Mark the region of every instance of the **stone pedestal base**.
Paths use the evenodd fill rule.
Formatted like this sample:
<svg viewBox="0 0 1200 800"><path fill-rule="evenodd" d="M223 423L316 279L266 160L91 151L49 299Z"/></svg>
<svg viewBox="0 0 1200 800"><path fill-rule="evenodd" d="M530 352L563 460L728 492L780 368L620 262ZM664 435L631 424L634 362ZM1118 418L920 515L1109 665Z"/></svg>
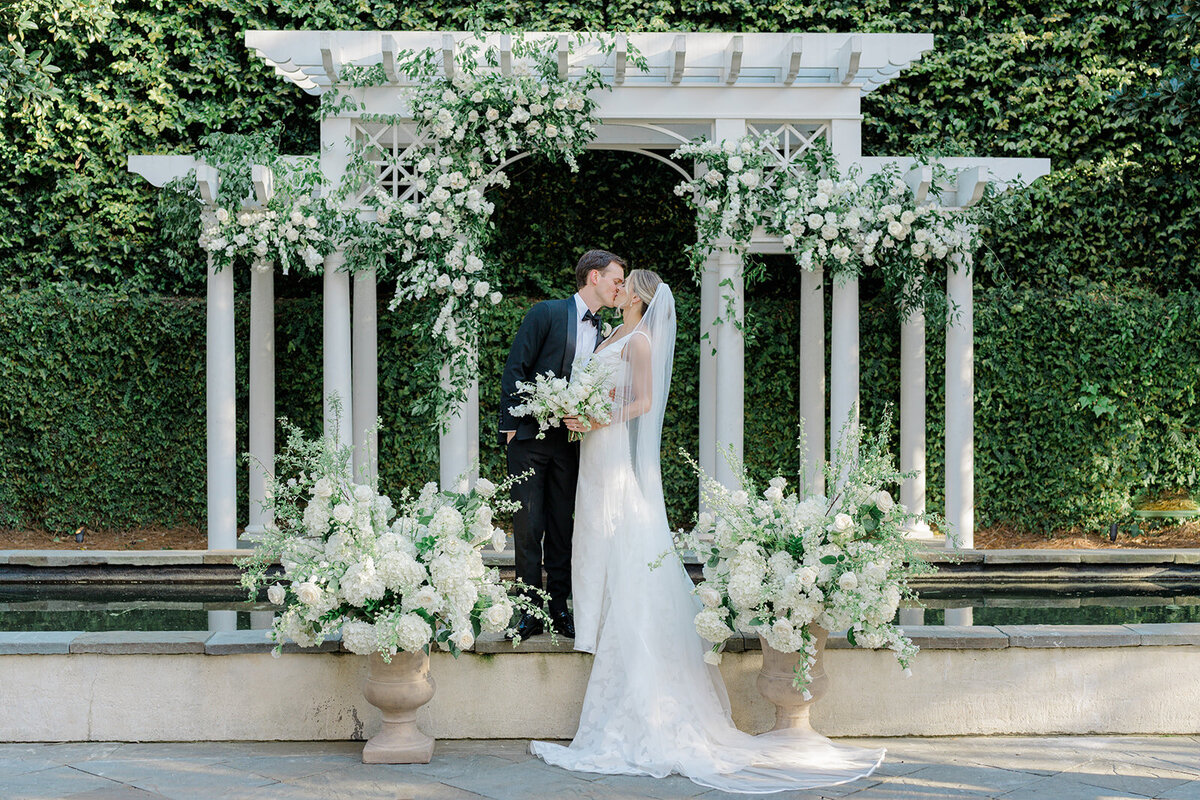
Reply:
<svg viewBox="0 0 1200 800"><path fill-rule="evenodd" d="M828 690L829 679L824 670L823 655L828 632L819 626L809 625L808 632L816 638L817 658L810 672L811 681L807 689L810 698L805 699L804 692L793 687L794 669L800 657L799 653L783 653L774 649L760 636L763 656L763 665L756 682L761 695L776 707L776 721L772 730L789 730L814 733L809 718L812 705Z"/></svg>
<svg viewBox="0 0 1200 800"><path fill-rule="evenodd" d="M364 746L362 758L364 763L428 763L432 757L435 740L418 729L415 719L417 710L432 698L436 687L429 670L429 655L423 652L394 654L389 664L378 654L370 655L364 694L368 702L382 711L382 728Z"/></svg>

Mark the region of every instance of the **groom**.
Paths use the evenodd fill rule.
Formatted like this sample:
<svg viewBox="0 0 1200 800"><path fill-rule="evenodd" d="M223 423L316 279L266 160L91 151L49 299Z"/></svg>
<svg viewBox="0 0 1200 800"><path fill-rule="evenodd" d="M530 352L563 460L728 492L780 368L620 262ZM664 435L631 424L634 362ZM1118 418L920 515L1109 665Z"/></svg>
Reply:
<svg viewBox="0 0 1200 800"><path fill-rule="evenodd" d="M531 417L514 418L510 410L520 402L515 390L517 381L531 381L542 372L569 379L574 359L592 353L601 340L600 321L595 313L602 307L615 308L618 291L623 283L626 261L605 250L590 250L581 257L576 268L577 293L565 300L547 300L534 305L525 316L511 346L502 377L499 429L501 445L507 445L507 465L510 476L533 470L532 476L512 487L512 498L522 505L513 517L516 577L532 587L542 589L542 570L544 564L551 619L557 634L573 639L575 626L566 604L571 591L571 555L575 494L579 463L579 445L569 441L566 427L551 427L542 439L537 439L538 423ZM544 632L542 622L526 612L516 628L522 639Z"/></svg>

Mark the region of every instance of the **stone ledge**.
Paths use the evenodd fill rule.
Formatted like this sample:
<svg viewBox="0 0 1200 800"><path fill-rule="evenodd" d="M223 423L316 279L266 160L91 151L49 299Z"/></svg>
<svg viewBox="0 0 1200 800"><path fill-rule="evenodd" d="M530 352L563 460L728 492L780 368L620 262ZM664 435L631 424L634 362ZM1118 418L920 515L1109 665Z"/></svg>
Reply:
<svg viewBox="0 0 1200 800"><path fill-rule="evenodd" d="M70 653L70 643L84 632L78 631L28 631L10 632L0 632L0 655L53 655Z"/></svg>
<svg viewBox="0 0 1200 800"><path fill-rule="evenodd" d="M990 564L1058 563L1081 563L1081 551L1055 550L1032 550L1010 549L1008 550L984 550L984 562Z"/></svg>
<svg viewBox="0 0 1200 800"><path fill-rule="evenodd" d="M483 633L476 639L471 651L480 654L574 653L574 639L558 636L556 645L549 634L542 634L525 639L516 647L501 633Z"/></svg>
<svg viewBox="0 0 1200 800"><path fill-rule="evenodd" d="M1200 645L1200 623L1161 623L1157 624L1130 624L1125 627L1139 635L1141 646L1159 646Z"/></svg>
<svg viewBox="0 0 1200 800"><path fill-rule="evenodd" d="M70 644L69 652L73 654L87 653L113 655L150 654L203 654L205 647L205 642L210 635L208 631L110 631L78 634Z"/></svg>
<svg viewBox="0 0 1200 800"><path fill-rule="evenodd" d="M1008 636L1010 647L1033 648L1080 648L1137 646L1141 644L1141 636L1124 625L1068 626L1046 625L1029 625L1027 626L998 626L998 630Z"/></svg>
<svg viewBox="0 0 1200 800"><path fill-rule="evenodd" d="M921 650L946 649L1002 649L1010 646L1009 637L998 628L993 626L901 626L904 632Z"/></svg>

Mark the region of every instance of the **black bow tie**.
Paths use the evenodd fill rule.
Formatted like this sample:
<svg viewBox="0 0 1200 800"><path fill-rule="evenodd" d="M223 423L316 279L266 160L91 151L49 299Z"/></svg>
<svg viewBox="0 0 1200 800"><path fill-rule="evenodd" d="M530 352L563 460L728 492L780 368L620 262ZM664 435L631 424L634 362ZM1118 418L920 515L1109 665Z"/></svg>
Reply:
<svg viewBox="0 0 1200 800"><path fill-rule="evenodd" d="M598 330L600 327L600 320L591 310L587 310L583 316L583 321L592 323Z"/></svg>

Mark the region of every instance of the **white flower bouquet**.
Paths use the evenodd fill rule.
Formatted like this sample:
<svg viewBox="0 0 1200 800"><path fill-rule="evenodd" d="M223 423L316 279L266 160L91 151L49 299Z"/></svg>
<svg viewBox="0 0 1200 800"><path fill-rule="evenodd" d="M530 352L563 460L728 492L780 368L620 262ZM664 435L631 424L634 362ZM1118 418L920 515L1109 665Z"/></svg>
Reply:
<svg viewBox="0 0 1200 800"><path fill-rule="evenodd" d="M560 426L564 418L573 416L606 424L610 421L613 401L612 368L608 361L596 358L585 361L581 358L576 361L569 380L546 373L537 375L532 382L517 382L516 388L523 401L510 411L514 417L532 416L539 422L538 439L544 438L546 429ZM573 442L581 436L572 431L568 438Z"/></svg>
<svg viewBox="0 0 1200 800"><path fill-rule="evenodd" d="M277 656L285 639L306 646L318 644L340 629L345 648L360 654L380 653L386 659L399 651L418 652L435 642L455 655L471 646L482 631L506 632L518 607L549 617L522 596L512 596L496 570L485 568L480 551L486 543L503 550L504 531L492 526L494 510L514 511L517 504L506 497L513 478L498 486L482 478L471 491L439 491L437 484L427 483L414 498L406 488L397 507L373 485L355 483L351 477L351 448L324 437L308 441L296 427L289 427L288 445L276 462L281 470L298 476L283 482L270 480L267 503L275 518L263 534L251 538L259 544L250 557L238 563L243 570L242 583L254 597L265 586L269 602L282 608L271 633ZM282 565L282 576L270 570L276 561Z"/></svg>
<svg viewBox="0 0 1200 800"><path fill-rule="evenodd" d="M826 467L827 485L840 487L831 496L786 494L787 480L777 476L760 496L742 470L742 488L728 490L688 459L701 478L703 503L709 510L699 515L695 529L677 536L677 548L691 550L704 560L703 582L695 589L704 606L694 620L698 634L715 645L705 659L719 664L722 644L736 631L758 634L778 652L800 652L793 686L806 692L817 654L815 640L807 626L816 625L832 631L845 630L850 645L867 648L891 648L905 671L918 648L892 623L902 599L915 597L908 583L913 576L930 570L902 529L917 518L894 500L885 487L905 477L892 468L883 431L865 443L854 429L845 437L849 468L841 477Z"/></svg>

